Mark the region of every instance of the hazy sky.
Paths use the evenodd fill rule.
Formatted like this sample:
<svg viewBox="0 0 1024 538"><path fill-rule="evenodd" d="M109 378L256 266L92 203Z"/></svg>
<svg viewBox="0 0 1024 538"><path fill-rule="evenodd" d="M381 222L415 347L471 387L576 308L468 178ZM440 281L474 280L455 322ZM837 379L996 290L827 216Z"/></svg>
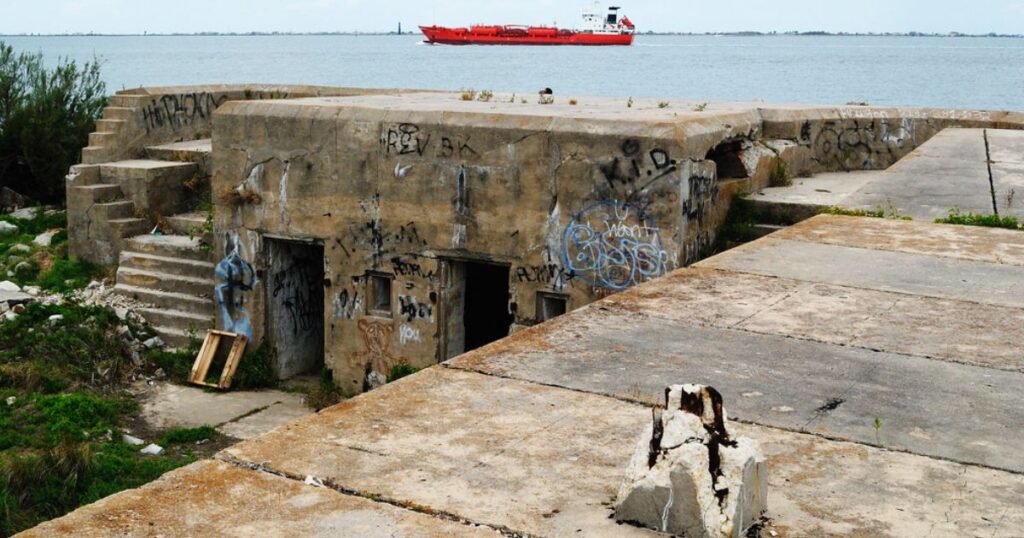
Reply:
<svg viewBox="0 0 1024 538"><path fill-rule="evenodd" d="M584 2L572 0L167 0L160 2L151 0L0 0L0 34L85 32L114 33L289 31L383 31L395 29L400 21L409 30L420 24L464 25L476 22L534 24L558 22L561 26L576 26ZM861 0L835 3L822 0L622 0L617 2L642 31L757 31L815 30L865 32L907 31L987 33L1024 33L1024 0Z"/></svg>

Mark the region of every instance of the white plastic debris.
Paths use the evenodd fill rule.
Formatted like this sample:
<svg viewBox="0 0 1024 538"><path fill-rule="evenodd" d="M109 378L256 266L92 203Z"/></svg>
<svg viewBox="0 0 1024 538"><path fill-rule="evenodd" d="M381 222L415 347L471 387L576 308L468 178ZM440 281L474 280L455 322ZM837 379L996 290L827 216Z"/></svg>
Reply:
<svg viewBox="0 0 1024 538"><path fill-rule="evenodd" d="M162 454L164 452L164 448L155 444L151 444L140 450L140 454L148 455L152 455L154 456Z"/></svg>
<svg viewBox="0 0 1024 538"><path fill-rule="evenodd" d="M136 437L126 434L122 435L122 442L134 446L140 446L145 444L145 441ZM155 444L151 446L156 446Z"/></svg>
<svg viewBox="0 0 1024 538"><path fill-rule="evenodd" d="M760 521L761 516L767 509L767 471L766 460L757 442L748 438L732 438L727 430L728 422L720 394L711 387L684 385L667 388L665 409L655 409L652 425L646 429L636 449L618 496L615 515L617 521L639 525L674 535L721 538L739 538Z"/></svg>

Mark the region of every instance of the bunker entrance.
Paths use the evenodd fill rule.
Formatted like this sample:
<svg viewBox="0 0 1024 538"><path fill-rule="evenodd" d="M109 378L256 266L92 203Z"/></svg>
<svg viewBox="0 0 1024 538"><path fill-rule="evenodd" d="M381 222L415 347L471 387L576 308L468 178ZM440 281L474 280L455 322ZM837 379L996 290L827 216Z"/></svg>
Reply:
<svg viewBox="0 0 1024 538"><path fill-rule="evenodd" d="M324 250L322 244L307 242L267 238L268 273L267 288L268 336L275 351L275 369L279 378L288 379L297 375L314 372L324 365Z"/></svg>
<svg viewBox="0 0 1024 538"><path fill-rule="evenodd" d="M462 261L447 261L446 333L445 360L478 348L508 336L513 319L509 309L510 266Z"/></svg>

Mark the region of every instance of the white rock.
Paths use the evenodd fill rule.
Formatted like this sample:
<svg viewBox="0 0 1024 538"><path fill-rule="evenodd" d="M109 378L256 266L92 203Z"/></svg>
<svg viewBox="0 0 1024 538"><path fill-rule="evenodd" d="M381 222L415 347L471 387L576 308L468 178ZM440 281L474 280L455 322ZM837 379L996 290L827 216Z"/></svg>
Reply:
<svg viewBox="0 0 1024 538"><path fill-rule="evenodd" d="M17 399L16 397L12 396L7 398L6 399L6 403L8 406L12 406L16 403Z"/></svg>
<svg viewBox="0 0 1024 538"><path fill-rule="evenodd" d="M38 297L42 293L42 289L38 286L27 286L23 288L23 292L34 297Z"/></svg>
<svg viewBox="0 0 1024 538"><path fill-rule="evenodd" d="M0 282L0 291L15 292L22 292L21 287L14 283L9 281Z"/></svg>
<svg viewBox="0 0 1024 538"><path fill-rule="evenodd" d="M366 378L366 382L370 390L378 388L387 384L387 378L382 374L376 371L371 371Z"/></svg>
<svg viewBox="0 0 1024 538"><path fill-rule="evenodd" d="M28 254L32 252L32 248L27 245L23 244L16 244L11 247L8 251L9 254Z"/></svg>
<svg viewBox="0 0 1024 538"><path fill-rule="evenodd" d="M165 345L162 339L158 337L153 337L143 342L143 346L149 349L161 348Z"/></svg>
<svg viewBox="0 0 1024 538"><path fill-rule="evenodd" d="M34 207L25 207L27 208L22 208L8 214L12 217L24 220L33 220L36 218L40 208Z"/></svg>
<svg viewBox="0 0 1024 538"><path fill-rule="evenodd" d="M53 315L48 318L48 322L51 327L54 326L58 325L60 322L64 320L64 316L59 314L55 314L57 315Z"/></svg>
<svg viewBox="0 0 1024 538"><path fill-rule="evenodd" d="M164 448L155 444L151 444L141 450L140 449L140 454L148 455L152 455L154 456L162 454L164 452Z"/></svg>
<svg viewBox="0 0 1024 538"><path fill-rule="evenodd" d="M17 226L5 221L0 221L0 236L5 236L12 235L18 233L19 229Z"/></svg>
<svg viewBox="0 0 1024 538"><path fill-rule="evenodd" d="M124 434L122 437L122 442L134 446L140 446L145 444L145 441L136 437L130 435Z"/></svg>
<svg viewBox="0 0 1024 538"><path fill-rule="evenodd" d="M669 387L665 410L654 410L654 422L646 430L637 446L618 496L615 514L616 520L640 525L670 534L697 537L743 537L767 509L767 473L766 460L757 442L747 438L732 439L728 434L726 414L717 391L703 386L686 385ZM711 466L716 451L720 462L716 469Z"/></svg>
<svg viewBox="0 0 1024 538"><path fill-rule="evenodd" d="M8 321L12 321L18 318L18 314L12 311L7 311L9 312L4 313L4 319Z"/></svg>
<svg viewBox="0 0 1024 538"><path fill-rule="evenodd" d="M60 230L51 230L40 234L34 238L33 243L39 246L47 247L51 245L54 238Z"/></svg>

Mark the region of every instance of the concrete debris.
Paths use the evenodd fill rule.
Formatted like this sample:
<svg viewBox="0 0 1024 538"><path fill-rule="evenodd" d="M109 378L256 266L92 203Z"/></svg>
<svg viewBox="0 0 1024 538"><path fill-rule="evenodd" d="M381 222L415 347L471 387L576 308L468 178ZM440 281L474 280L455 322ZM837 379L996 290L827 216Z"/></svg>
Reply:
<svg viewBox="0 0 1024 538"><path fill-rule="evenodd" d="M326 487L323 482L312 475L308 475L305 479L304 483L307 485L322 488Z"/></svg>
<svg viewBox="0 0 1024 538"><path fill-rule="evenodd" d="M162 454L164 452L164 448L155 444L151 444L140 450L140 454L147 455L152 455L154 456Z"/></svg>
<svg viewBox="0 0 1024 538"><path fill-rule="evenodd" d="M22 291L21 287L14 283L9 281L0 282L0 292L20 292Z"/></svg>
<svg viewBox="0 0 1024 538"><path fill-rule="evenodd" d="M626 478L619 491L615 516L616 520L676 535L692 537L739 538L758 522L767 509L767 489L768 481L766 459L757 442L748 438L733 439L728 432L728 422L721 396L714 388L695 385L683 385L666 388L665 409L655 408L652 426L645 431L630 463Z"/></svg>
<svg viewBox="0 0 1024 538"><path fill-rule="evenodd" d="M5 221L0 221L0 236L7 236L16 234L20 230L17 226Z"/></svg>
<svg viewBox="0 0 1024 538"><path fill-rule="evenodd" d="M365 385L365 390L373 390L387 384L387 378L382 374L376 371L371 371L366 374Z"/></svg>
<svg viewBox="0 0 1024 538"><path fill-rule="evenodd" d="M134 446L141 446L145 444L145 441L136 437L126 434L122 435L122 442Z"/></svg>
<svg viewBox="0 0 1024 538"><path fill-rule="evenodd" d="M51 245L54 238L60 230L50 230L40 234L34 238L33 243L39 246L43 247L47 247Z"/></svg>
<svg viewBox="0 0 1024 538"><path fill-rule="evenodd" d="M144 347L148 349L153 349L160 348L164 347L165 343L161 338L157 337L153 337L143 342Z"/></svg>
<svg viewBox="0 0 1024 538"><path fill-rule="evenodd" d="M42 289L38 286L25 286L22 291L30 296L37 297L42 294Z"/></svg>

